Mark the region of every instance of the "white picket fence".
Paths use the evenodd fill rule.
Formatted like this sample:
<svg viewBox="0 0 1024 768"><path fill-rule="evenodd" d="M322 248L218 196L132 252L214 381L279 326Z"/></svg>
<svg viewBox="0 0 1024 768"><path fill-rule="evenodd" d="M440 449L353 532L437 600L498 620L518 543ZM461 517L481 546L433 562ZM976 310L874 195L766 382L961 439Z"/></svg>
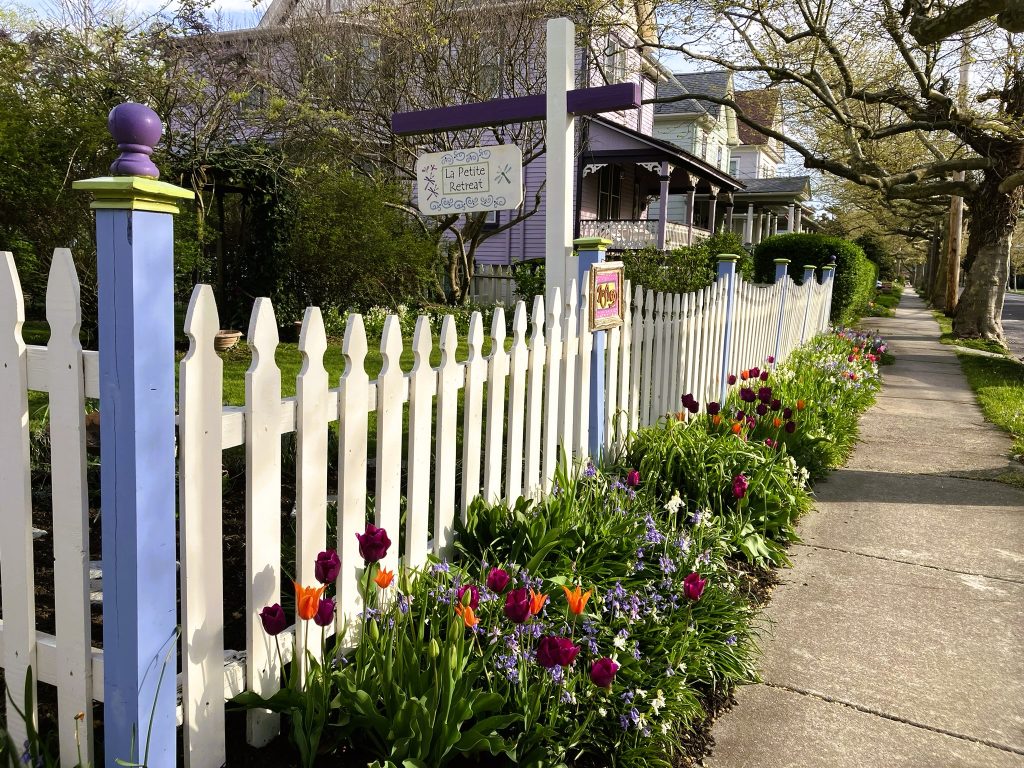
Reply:
<svg viewBox="0 0 1024 768"><path fill-rule="evenodd" d="M275 647L259 625L258 610L281 599L282 434L296 433L295 562L287 564L300 583L314 584L313 561L327 540L328 452L328 424L339 422L337 540L343 567L338 580L339 626L353 632L361 605L356 583L362 566L355 533L363 529L370 496L376 524L390 531L394 543L383 566L421 565L430 552L443 557L451 549L455 519L477 495L494 501L549 491L562 450L578 460L588 455L592 335L573 284L565 302L558 293L514 306L510 342L502 309L496 309L486 356L481 314L470 321L467 358L459 361L454 318L446 317L436 339L426 317L419 318L411 344L415 360L409 372L399 367L404 341L396 317L388 317L380 344L384 367L372 382L364 367L369 348L361 316L350 315L342 346L346 369L333 387L323 363L328 344L319 308L306 309L299 340L302 362L294 397L281 397L282 375L275 362L279 327L269 298L255 301L248 332L253 361L245 377L246 405L222 407L223 369L213 345L219 318L210 286L196 286L185 322L190 348L180 365L178 428L181 614L180 720L184 729L186 766L221 766L225 758L225 701L243 690L272 694L280 679ZM102 653L89 641L88 507L85 480L84 397L99 397L97 354L80 349L78 283L69 251L56 252L46 299L52 337L47 347L25 346L22 340L23 305L19 280L10 253L0 274L0 483L4 491L0 553L2 584L0 655L9 692L20 703L25 670L31 664L39 681L58 686L60 752L69 765L75 763L75 714L85 712L83 754L91 760L91 701L103 699ZM624 325L605 333L605 452L615 453L627 433L678 410L683 393L705 401L719 398L724 373L751 367L776 354L781 358L827 325L831 282L796 285L788 278L767 287L735 279L731 326L727 334L728 280L682 296L627 288ZM36 632L27 394L31 390L50 393L57 636ZM246 456L246 648L224 649L222 450L244 444ZM263 745L279 731L279 718L269 713L249 712L248 740ZM368 483L370 416L375 415L375 479ZM406 499L405 550L397 547L402 498ZM7 722L16 740L22 738L17 714L7 705ZM436 368L429 361L435 349L441 354Z"/></svg>
<svg viewBox="0 0 1024 768"><path fill-rule="evenodd" d="M504 306L512 306L517 299L515 292L515 279L512 266L503 265L477 265L471 282L470 293L471 299L475 304L486 305L500 304Z"/></svg>

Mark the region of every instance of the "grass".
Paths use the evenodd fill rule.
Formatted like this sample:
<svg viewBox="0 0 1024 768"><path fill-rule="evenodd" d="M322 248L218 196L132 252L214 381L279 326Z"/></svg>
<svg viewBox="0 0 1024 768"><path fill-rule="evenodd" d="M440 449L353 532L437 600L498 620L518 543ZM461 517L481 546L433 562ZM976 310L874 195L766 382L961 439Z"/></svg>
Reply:
<svg viewBox="0 0 1024 768"><path fill-rule="evenodd" d="M1005 356L1009 354L1008 349L998 342L986 339L957 338L953 336L952 327L952 319L946 316L942 311L932 310L933 316L939 324L941 333L940 342L944 344L958 346L988 352Z"/></svg>
<svg viewBox="0 0 1024 768"><path fill-rule="evenodd" d="M867 316L876 317L895 317L895 308L899 305L903 290L903 285L894 283L888 291L880 291L869 304Z"/></svg>
<svg viewBox="0 0 1024 768"><path fill-rule="evenodd" d="M1013 438L1013 451L1015 455L1024 455L1024 365L1008 358L992 358L960 353L959 358L964 372L977 397L986 419L1009 432Z"/></svg>

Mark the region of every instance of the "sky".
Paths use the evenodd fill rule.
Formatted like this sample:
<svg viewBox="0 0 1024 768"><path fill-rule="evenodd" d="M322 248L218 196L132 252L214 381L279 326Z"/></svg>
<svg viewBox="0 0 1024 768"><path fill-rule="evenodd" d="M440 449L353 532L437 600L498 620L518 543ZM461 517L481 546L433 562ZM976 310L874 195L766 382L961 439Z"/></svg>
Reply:
<svg viewBox="0 0 1024 768"><path fill-rule="evenodd" d="M260 0L254 5L253 0L213 0L210 9L211 15L216 15L220 22L219 26L225 29L237 29L251 27L256 25L269 0ZM0 0L0 10L8 9L18 11L20 15L32 15L40 17L55 17L55 3L51 0ZM130 15L142 18L157 14L174 12L175 3L168 0L124 0L116 0L116 5L124 5ZM100 0L93 5L103 4Z"/></svg>

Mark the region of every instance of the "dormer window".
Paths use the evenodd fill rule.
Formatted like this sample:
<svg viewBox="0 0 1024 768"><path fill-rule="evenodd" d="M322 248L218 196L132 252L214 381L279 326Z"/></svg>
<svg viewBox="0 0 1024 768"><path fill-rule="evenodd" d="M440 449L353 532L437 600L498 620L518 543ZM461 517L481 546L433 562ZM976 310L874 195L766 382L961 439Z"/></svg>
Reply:
<svg viewBox="0 0 1024 768"><path fill-rule="evenodd" d="M607 35L603 55L604 59L603 64L604 75L609 84L625 82L627 72L627 51L614 35Z"/></svg>

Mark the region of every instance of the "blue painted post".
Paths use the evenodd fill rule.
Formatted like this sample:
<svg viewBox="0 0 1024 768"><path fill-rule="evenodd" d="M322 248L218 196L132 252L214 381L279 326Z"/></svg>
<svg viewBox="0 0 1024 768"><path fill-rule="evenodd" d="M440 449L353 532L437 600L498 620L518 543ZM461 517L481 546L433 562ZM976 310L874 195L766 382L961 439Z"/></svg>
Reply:
<svg viewBox="0 0 1024 768"><path fill-rule="evenodd" d="M803 344L806 340L806 334L811 300L810 287L807 293L807 300L805 306L805 313L802 326L800 343ZM814 281L815 277L814 275L816 267L815 265L804 265L803 284L808 285Z"/></svg>
<svg viewBox="0 0 1024 768"><path fill-rule="evenodd" d="M836 264L834 255L829 262L822 267L822 283L827 286L827 292L823 307L822 316L820 320L820 330L825 330L829 323Z"/></svg>
<svg viewBox="0 0 1024 768"><path fill-rule="evenodd" d="M787 271L790 260L782 258L774 259L775 269L774 283L784 282L780 292L780 300L777 324L777 334L776 343L774 349L773 361L771 365L773 370L779 362L784 327L785 307L787 295L788 283L785 279L787 276Z"/></svg>
<svg viewBox="0 0 1024 768"><path fill-rule="evenodd" d="M719 402L724 403L728 386L727 381L730 363L730 356L733 328L736 266L739 255L723 253L718 255L716 280L726 280L726 312L724 326L722 360L720 375L720 397Z"/></svg>
<svg viewBox="0 0 1024 768"><path fill-rule="evenodd" d="M157 114L143 105L126 103L112 109L107 126L122 152L110 169L112 176L78 181L73 187L93 192L97 235L101 436L101 519L102 523L105 765L114 768L117 760L138 762L151 766L173 766L176 761L177 581L175 531L175 444L173 216L178 200L194 198L190 191L157 180L160 173L149 157L163 130Z"/></svg>
<svg viewBox="0 0 1024 768"><path fill-rule="evenodd" d="M605 441L605 364L607 331L592 331L592 346L590 366L590 390L588 446L591 458L596 462L601 458ZM581 296L584 287L589 279L589 271L592 266L605 261L607 247L612 244L611 240L599 237L586 237L574 240L573 245L578 255L579 273L577 283ZM579 312L588 312L589 308L581 304Z"/></svg>

